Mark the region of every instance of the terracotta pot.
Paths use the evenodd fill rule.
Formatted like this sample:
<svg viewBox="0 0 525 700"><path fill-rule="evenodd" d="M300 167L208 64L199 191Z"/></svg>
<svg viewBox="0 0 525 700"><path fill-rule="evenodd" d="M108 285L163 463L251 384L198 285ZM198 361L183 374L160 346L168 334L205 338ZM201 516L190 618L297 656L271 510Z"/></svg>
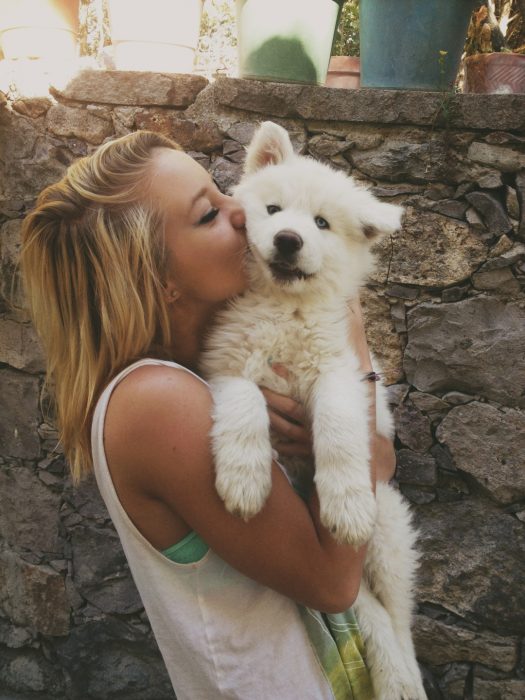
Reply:
<svg viewBox="0 0 525 700"><path fill-rule="evenodd" d="M525 55L503 52L499 53L481 54L467 57L465 61L465 74L463 90L466 93L494 93L498 94L519 93L525 93Z"/></svg>
<svg viewBox="0 0 525 700"><path fill-rule="evenodd" d="M327 76L325 84L331 87L353 89L360 87L360 61L359 57L343 56L332 56L330 60Z"/></svg>

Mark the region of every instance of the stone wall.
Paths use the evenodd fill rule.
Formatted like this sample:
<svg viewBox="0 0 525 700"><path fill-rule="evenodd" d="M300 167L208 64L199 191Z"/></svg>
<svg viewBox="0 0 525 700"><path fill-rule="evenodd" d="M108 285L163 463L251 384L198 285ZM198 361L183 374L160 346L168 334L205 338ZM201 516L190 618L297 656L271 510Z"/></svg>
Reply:
<svg viewBox="0 0 525 700"><path fill-rule="evenodd" d="M54 429L46 419L46 398L42 390L43 359L25 311L16 269L20 222L41 188L59 177L69 163L109 138L140 128L159 130L174 137L206 167L224 189L238 180L246 146L258 121L270 118L287 127L297 147L369 183L378 197L407 206L404 230L379 245L377 270L364 294L371 345L384 364L397 425L398 475L401 490L413 504L419 528L422 554L415 635L430 698L488 700L525 698L525 656L521 645L525 630L525 296L525 96L457 96L372 90L352 91L224 79L211 84L196 76L86 71L62 92L53 89L47 99L2 99L0 109L0 566L0 689L2 697L155 700L174 697L115 534L92 481L72 489Z"/></svg>

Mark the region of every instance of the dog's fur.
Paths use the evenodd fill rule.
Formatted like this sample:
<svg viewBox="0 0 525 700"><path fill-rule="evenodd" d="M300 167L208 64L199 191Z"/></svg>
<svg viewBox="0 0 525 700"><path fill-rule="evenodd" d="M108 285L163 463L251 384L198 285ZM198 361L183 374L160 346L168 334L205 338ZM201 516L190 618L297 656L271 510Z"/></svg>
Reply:
<svg viewBox="0 0 525 700"><path fill-rule="evenodd" d="M214 398L214 424L212 439L216 468L216 487L228 510L248 519L260 510L271 488L272 449L267 406L258 384L302 401L311 419L315 459L315 481L320 502L321 519L339 541L360 545L369 540L363 580L355 607L367 650L367 656L377 700L421 700L425 697L411 639L412 587L417 558L409 510L398 492L387 484L377 483L375 499L371 488L367 388L361 377L358 360L348 342L348 300L355 296L372 268L371 244L382 234L394 232L400 225L402 208L380 202L344 174L321 163L295 154L286 130L271 122L262 123L248 148L244 176L234 193L246 210L249 247L248 262L249 290L222 312L208 341L201 367L211 385ZM383 385L377 384L377 431L391 438L394 429ZM279 362L289 370L286 379L277 375L270 366ZM296 478L302 469L295 459L284 463Z"/></svg>

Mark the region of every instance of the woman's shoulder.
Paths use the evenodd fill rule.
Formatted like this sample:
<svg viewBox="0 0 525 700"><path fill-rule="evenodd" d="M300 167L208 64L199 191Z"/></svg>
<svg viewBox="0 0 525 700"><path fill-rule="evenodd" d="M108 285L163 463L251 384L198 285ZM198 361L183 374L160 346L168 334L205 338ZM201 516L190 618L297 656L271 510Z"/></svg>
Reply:
<svg viewBox="0 0 525 700"><path fill-rule="evenodd" d="M185 388L193 386L203 388L208 391L206 383L192 371L174 362L146 359L143 364L137 363L137 366L130 365L126 374L118 383L111 394L133 394L138 391L146 396L167 390L172 391L178 387Z"/></svg>
<svg viewBox="0 0 525 700"><path fill-rule="evenodd" d="M209 430L211 399L209 388L200 378L182 367L165 364L146 364L136 368L119 381L113 390L107 406L104 434L107 449L126 454L134 452L138 458L142 451L141 446L147 443L150 451L154 451L160 447L163 441L163 435L170 434L170 439L184 442L187 429L191 426L193 432L201 428L203 435Z"/></svg>

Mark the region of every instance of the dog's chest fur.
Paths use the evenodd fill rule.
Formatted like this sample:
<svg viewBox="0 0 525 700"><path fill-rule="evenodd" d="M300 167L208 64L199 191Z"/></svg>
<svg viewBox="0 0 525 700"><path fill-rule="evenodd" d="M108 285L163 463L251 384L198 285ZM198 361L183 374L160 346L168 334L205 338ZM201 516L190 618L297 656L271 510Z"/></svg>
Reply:
<svg viewBox="0 0 525 700"><path fill-rule="evenodd" d="M206 377L215 377L223 375L238 376L251 380L258 384L303 401L308 401L310 390L320 371L336 364L349 362L347 315L346 302L335 300L318 305L312 303L263 297L253 292L249 292L236 300L220 314L206 344L206 349L202 356L201 369ZM288 374L286 381L271 369L275 362L285 366Z"/></svg>

